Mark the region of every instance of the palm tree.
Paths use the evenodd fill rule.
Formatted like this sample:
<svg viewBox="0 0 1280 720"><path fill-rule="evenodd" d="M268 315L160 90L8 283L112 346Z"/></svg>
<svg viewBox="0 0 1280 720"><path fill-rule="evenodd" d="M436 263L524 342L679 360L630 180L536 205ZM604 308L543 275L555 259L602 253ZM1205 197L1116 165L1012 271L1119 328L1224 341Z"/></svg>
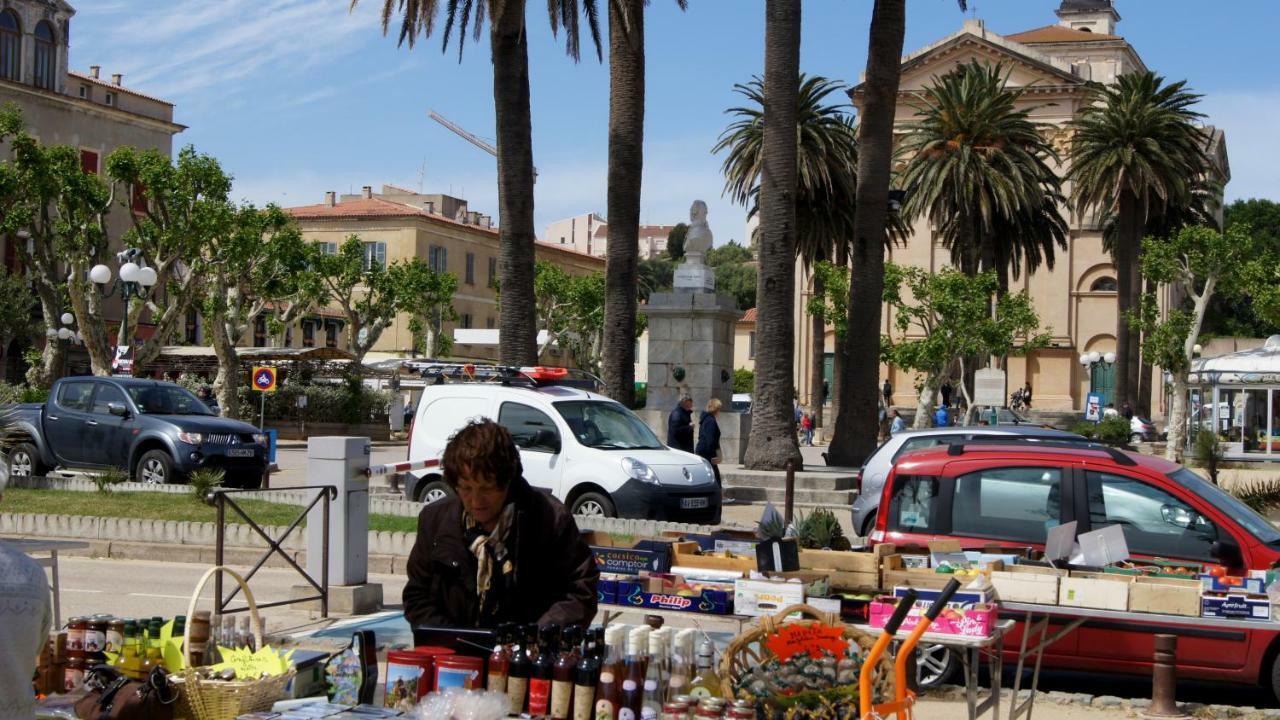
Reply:
<svg viewBox="0 0 1280 720"><path fill-rule="evenodd" d="M605 326L602 370L606 393L629 408L634 404L635 375L634 370L638 283L639 225L643 161L643 132L645 101L644 8L648 0L611 0L608 9L610 56L610 102L607 216L609 220L606 255ZM675 0L682 10L687 6L686 0Z"/></svg>
<svg viewBox="0 0 1280 720"><path fill-rule="evenodd" d="M400 13L399 43L412 47L418 35L431 36L439 9L443 8L446 15L443 44L445 50L456 28L460 58L470 25L474 39L478 40L487 16L489 22L496 124L500 237L500 280L503 296L500 312L500 362L509 365L531 365L537 362L534 280L535 267L534 192L530 106L528 46L525 17L526 0L383 0L382 23L384 34L388 33L393 15ZM580 58L578 0L549 0L548 8L553 34L563 26L566 37L566 52L576 61ZM582 0L581 4L598 56L602 57L596 0ZM350 0L353 9L361 0Z"/></svg>
<svg viewBox="0 0 1280 720"><path fill-rule="evenodd" d="M1008 290L1008 273L1034 272L1042 261L1053 268L1055 248L1065 248L1067 228L1059 210L1060 178L1048 162L1058 157L1042 132L1043 126L1030 120L1031 107L1017 108L1025 90L1009 87L1000 66L981 65L975 61L961 65L938 79L919 96L918 120L910 125L900 152L909 158L901 180L907 194L903 213L910 222L926 216L952 254L952 262L970 276L989 270L996 271L1002 294Z"/></svg>
<svg viewBox="0 0 1280 720"><path fill-rule="evenodd" d="M797 229L798 145L796 139L799 106L801 15L801 0L765 0L764 118L762 136L759 204L761 213L757 287L757 349L752 422L744 463L750 469L782 469L789 463L802 466L793 414L794 322L794 270Z"/></svg>
<svg viewBox="0 0 1280 720"><path fill-rule="evenodd" d="M843 88L841 83L823 77L800 75L797 142L798 184L796 195L796 255L808 268L817 262L847 255L848 238L852 236L853 208L857 160L856 127L846 110L849 105L829 102L827 97ZM758 77L734 88L751 102L747 105L731 108L726 112L739 118L722 133L712 152L728 151L722 167L726 180L725 191L735 202L750 204L749 216L757 215L764 139L764 82ZM821 395L825 341L825 321L815 314L813 320L810 386L816 392L815 411L818 424L822 421ZM820 278L815 277L814 294L824 293Z"/></svg>
<svg viewBox="0 0 1280 720"><path fill-rule="evenodd" d="M1072 126L1071 168L1066 178L1074 184L1072 199L1078 214L1115 212L1115 231L1112 254L1116 266L1118 290L1116 399L1140 408L1139 334L1131 329L1127 316L1138 308L1142 287L1139 256L1141 238L1146 234L1150 219L1192 204L1196 186L1207 165L1205 137L1195 124L1202 115L1191 109L1201 97L1187 89L1184 81L1165 85L1165 79L1146 70L1120 76L1113 85L1095 87Z"/></svg>

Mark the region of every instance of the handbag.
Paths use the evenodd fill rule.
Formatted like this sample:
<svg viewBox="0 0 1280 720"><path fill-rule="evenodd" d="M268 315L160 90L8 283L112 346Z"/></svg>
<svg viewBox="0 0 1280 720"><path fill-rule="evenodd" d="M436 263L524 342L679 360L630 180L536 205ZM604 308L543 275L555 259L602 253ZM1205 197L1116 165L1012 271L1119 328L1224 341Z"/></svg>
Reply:
<svg viewBox="0 0 1280 720"><path fill-rule="evenodd" d="M109 665L97 665L86 674L85 683L90 692L74 705L77 716L86 720L172 720L179 691L170 685L167 674L163 668L154 668L144 681L132 680L126 677L117 669Z"/></svg>

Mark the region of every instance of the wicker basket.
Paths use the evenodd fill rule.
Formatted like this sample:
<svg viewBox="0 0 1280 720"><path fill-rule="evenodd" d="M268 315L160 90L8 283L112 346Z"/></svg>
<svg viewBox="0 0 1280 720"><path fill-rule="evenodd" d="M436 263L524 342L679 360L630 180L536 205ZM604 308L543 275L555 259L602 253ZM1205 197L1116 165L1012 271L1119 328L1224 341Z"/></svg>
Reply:
<svg viewBox="0 0 1280 720"><path fill-rule="evenodd" d="M757 666L775 657L765 644L766 639L777 632L783 625L812 625L819 624L841 629L844 640L855 642L861 650L861 657L865 658L875 643L875 638L857 627L846 625L834 614L819 611L807 605L797 604L786 608L776 615L763 617L753 626L736 637L729 645L722 657L719 674L722 685L722 696L742 699L736 689L737 681ZM879 661L873 684L873 693L877 702L893 697L893 685L894 671L892 658L885 654ZM803 614L803 619L787 619L796 612Z"/></svg>
<svg viewBox="0 0 1280 720"><path fill-rule="evenodd" d="M178 714L196 720L232 720L245 713L267 711L283 696L284 688L297 672L293 669L282 675L259 679L226 681L205 680L191 667L190 638L192 623L187 623L183 639L188 667L182 674L183 698ZM224 572L237 581L245 596L252 621L256 647L262 647L264 635L262 622L253 593L239 574L229 568L218 566L207 571L199 581L189 603L186 617L193 617L200 596L209 579L217 572Z"/></svg>

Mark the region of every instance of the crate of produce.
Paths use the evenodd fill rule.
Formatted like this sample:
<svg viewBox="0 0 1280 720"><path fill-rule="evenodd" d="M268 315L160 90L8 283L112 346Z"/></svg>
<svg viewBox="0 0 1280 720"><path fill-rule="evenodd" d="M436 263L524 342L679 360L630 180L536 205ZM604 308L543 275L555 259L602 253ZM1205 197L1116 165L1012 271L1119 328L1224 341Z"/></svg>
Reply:
<svg viewBox="0 0 1280 720"><path fill-rule="evenodd" d="M991 604L980 604L967 608L944 608L929 628L929 632L969 637L987 637L991 635L998 619L998 608ZM870 625L874 628L883 628L895 610L897 598L885 597L872 602L870 609ZM906 632L914 629L922 620L928 608L916 604L907 615L900 628L900 632Z"/></svg>
<svg viewBox="0 0 1280 720"><path fill-rule="evenodd" d="M800 569L836 571L851 573L877 574L884 558L894 553L894 546L890 544L881 544L866 552L800 549Z"/></svg>
<svg viewBox="0 0 1280 720"><path fill-rule="evenodd" d="M1240 594L1230 594L1228 595L1203 595L1201 602L1201 615L1205 617L1244 620L1269 621L1271 617L1271 604L1269 598L1265 596L1255 596Z"/></svg>
<svg viewBox="0 0 1280 720"><path fill-rule="evenodd" d="M735 571L745 573L757 570L757 561L754 556L748 557L738 556L726 553L705 553L696 542L677 542L672 545L672 565L717 570Z"/></svg>
<svg viewBox="0 0 1280 720"><path fill-rule="evenodd" d="M1194 617L1201 614L1201 586L1199 581L1173 578L1140 576L1134 578L1129 590L1129 610L1136 612L1159 613Z"/></svg>
<svg viewBox="0 0 1280 720"><path fill-rule="evenodd" d="M1224 576L1218 576L1203 574L1198 577L1204 591L1210 593L1239 593L1259 595L1265 594L1266 583L1264 578L1254 577Z"/></svg>
<svg viewBox="0 0 1280 720"><path fill-rule="evenodd" d="M1129 593L1132 582L1132 577L1121 575L1109 575L1105 573L1088 573L1072 571L1069 576L1060 579L1058 605L1120 611L1128 611Z"/></svg>
<svg viewBox="0 0 1280 720"><path fill-rule="evenodd" d="M881 575L881 586L890 588L900 586L940 590L954 577L965 583L985 573L985 571L956 569L948 568L949 572L939 572L940 569L914 568L907 566L903 555L893 554L885 558ZM998 568L1000 564L994 564L992 568Z"/></svg>
<svg viewBox="0 0 1280 720"><path fill-rule="evenodd" d="M1137 576L1159 577L1177 579L1196 579L1204 570L1202 565L1198 563L1179 562L1158 558L1147 560L1128 560L1103 568L1103 573Z"/></svg>
<svg viewBox="0 0 1280 720"><path fill-rule="evenodd" d="M999 571L992 571L991 582L997 598L1004 602L1018 602L1053 605L1058 603L1059 588L1061 578L1067 575L1067 571L1044 567L1032 567L1020 565L1010 565Z"/></svg>

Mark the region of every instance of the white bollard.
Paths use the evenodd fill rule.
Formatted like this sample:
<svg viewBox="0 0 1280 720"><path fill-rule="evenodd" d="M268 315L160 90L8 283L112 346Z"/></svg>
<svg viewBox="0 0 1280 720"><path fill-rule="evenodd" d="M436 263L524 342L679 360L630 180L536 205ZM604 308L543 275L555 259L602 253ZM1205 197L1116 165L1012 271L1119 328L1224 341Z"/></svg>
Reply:
<svg viewBox="0 0 1280 720"><path fill-rule="evenodd" d="M308 438L307 486L329 485L337 489L337 498L331 502L329 520L329 583L340 586L365 584L368 578L368 539L369 481L366 471L369 466L371 447L369 437L322 436ZM318 583L321 576L324 538L322 501L310 511L307 522L307 571Z"/></svg>

